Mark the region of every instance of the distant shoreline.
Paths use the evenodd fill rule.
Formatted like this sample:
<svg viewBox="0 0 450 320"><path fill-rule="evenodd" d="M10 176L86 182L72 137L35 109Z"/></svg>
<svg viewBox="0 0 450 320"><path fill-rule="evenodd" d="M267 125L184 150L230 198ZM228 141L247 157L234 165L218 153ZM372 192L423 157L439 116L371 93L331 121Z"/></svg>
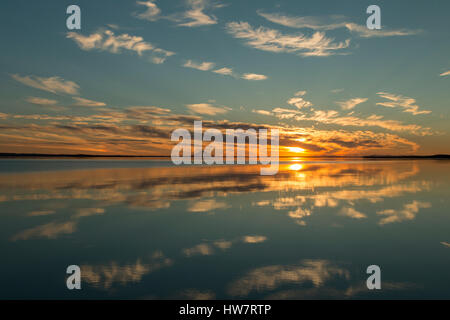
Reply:
<svg viewBox="0 0 450 320"><path fill-rule="evenodd" d="M0 158L170 158L170 156L158 155L99 155L77 154L50 154L28 153L0 153ZM450 159L450 154L437 154L435 155L405 155L401 156L391 155L379 155L357 156L288 156L280 156L280 158L319 158L342 159L348 158L365 159Z"/></svg>
<svg viewBox="0 0 450 320"><path fill-rule="evenodd" d="M411 155L399 156L385 155L379 156L375 155L369 156L364 156L361 158L376 159L450 159L450 155L446 154L438 154L436 155Z"/></svg>
<svg viewBox="0 0 450 320"><path fill-rule="evenodd" d="M156 155L158 156L150 155L99 155L77 154L33 154L23 153L25 154L19 153L0 153L0 158L31 158L35 157L58 158L170 158L170 156L164 156Z"/></svg>

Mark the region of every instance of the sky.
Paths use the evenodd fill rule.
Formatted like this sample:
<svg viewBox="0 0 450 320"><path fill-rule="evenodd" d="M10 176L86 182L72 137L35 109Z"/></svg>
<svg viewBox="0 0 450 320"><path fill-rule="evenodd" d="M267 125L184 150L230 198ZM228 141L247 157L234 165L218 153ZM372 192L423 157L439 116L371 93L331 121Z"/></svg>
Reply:
<svg viewBox="0 0 450 320"><path fill-rule="evenodd" d="M450 22L447 16L450 11L450 1L399 1L314 0L302 1L163 0L121 1L92 0L88 1L41 1L3 0L0 7L2 49L0 55L0 152L74 154L169 155L173 144L170 140L171 132L178 128L192 129L195 120L203 120L203 128L279 129L281 155L310 155L435 154L450 153L449 103L450 99ZM81 9L81 30L68 30L66 7L76 3ZM366 8L374 3L381 8L381 30L368 30Z"/></svg>

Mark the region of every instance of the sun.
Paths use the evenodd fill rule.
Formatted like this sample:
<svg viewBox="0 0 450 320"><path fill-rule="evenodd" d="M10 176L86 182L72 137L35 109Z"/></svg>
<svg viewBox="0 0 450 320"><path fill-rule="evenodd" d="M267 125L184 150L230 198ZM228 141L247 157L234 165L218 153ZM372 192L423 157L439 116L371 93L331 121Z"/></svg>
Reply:
<svg viewBox="0 0 450 320"><path fill-rule="evenodd" d="M306 151L305 149L298 147L288 147L288 150L291 152L298 153L302 153Z"/></svg>

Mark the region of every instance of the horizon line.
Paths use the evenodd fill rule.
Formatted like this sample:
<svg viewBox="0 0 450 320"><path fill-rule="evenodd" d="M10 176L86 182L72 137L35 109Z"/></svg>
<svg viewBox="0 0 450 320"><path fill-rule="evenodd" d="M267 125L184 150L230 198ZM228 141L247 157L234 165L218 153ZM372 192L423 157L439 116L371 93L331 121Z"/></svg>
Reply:
<svg viewBox="0 0 450 320"><path fill-rule="evenodd" d="M0 153L0 158L5 157L69 157L73 158L77 157L90 158L99 158L103 157L108 158L169 158L172 156L164 155L117 155L111 154L107 155L89 154L58 154L36 153ZM450 158L450 154L433 154L431 155L319 155L313 156L309 155L289 156L279 156L279 158Z"/></svg>

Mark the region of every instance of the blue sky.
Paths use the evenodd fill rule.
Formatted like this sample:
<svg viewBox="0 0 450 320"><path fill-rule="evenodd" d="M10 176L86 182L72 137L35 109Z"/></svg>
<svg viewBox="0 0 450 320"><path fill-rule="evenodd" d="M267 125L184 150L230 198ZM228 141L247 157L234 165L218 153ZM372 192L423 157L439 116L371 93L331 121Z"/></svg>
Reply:
<svg viewBox="0 0 450 320"><path fill-rule="evenodd" d="M448 122L450 63L449 56L450 2L400 1L211 1L204 0L158 1L2 1L0 15L3 26L0 30L2 40L0 84L0 145L5 152L96 152L76 146L97 143L103 144L102 152L126 152L126 148L114 149L106 139L119 139L124 136L140 139L131 126L144 125L170 132L167 115L199 117L212 123L224 121L277 126L290 130L286 135L301 134L307 139L299 147L331 154L351 153L356 151L345 147L353 143L359 147L357 153L450 153ZM132 107L147 107L146 111L154 116L147 120L127 118L121 122L104 119L112 113L129 115ZM81 7L81 30L67 30L65 10L72 3ZM371 3L381 7L381 30L369 30L365 27L367 18L366 9ZM64 142L52 139L52 132L61 136L74 134L77 129L85 141L70 139ZM37 141L32 140L34 130L49 132ZM98 133L92 128L106 125L115 126ZM120 37L126 37L134 47L128 50ZM160 144L164 134L148 137ZM145 150L159 148L150 142ZM107 38L115 42L116 48L106 43ZM63 125L78 127L60 131ZM334 143L332 137L338 135L340 143ZM102 40L89 44L98 35ZM143 153L139 148L130 153ZM189 124L173 122L173 126ZM25 115L40 115L31 119ZM106 131L117 136L106 136ZM370 137L374 142L364 143Z"/></svg>

